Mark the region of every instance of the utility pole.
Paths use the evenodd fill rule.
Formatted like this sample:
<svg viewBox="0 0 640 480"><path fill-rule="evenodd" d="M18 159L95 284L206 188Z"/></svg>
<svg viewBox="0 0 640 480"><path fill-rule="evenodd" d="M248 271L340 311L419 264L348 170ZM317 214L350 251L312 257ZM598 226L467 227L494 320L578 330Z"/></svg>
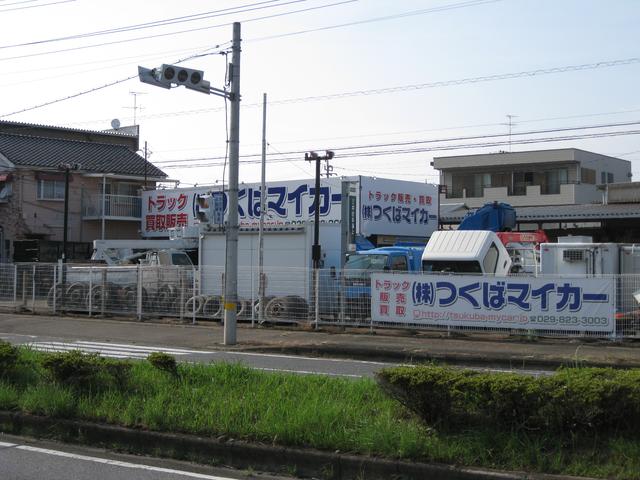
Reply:
<svg viewBox="0 0 640 480"><path fill-rule="evenodd" d="M147 188L147 175L148 161L147 159L148 157L147 142L145 139L144 154L144 158L145 162L144 169L144 189L146 192Z"/></svg>
<svg viewBox="0 0 640 480"><path fill-rule="evenodd" d="M81 166L78 164L62 163L58 165L58 169L64 171L65 178L64 201L63 226L63 240L61 260L64 264L66 261L66 256L68 236L68 218L69 196L70 170L78 170Z"/></svg>
<svg viewBox="0 0 640 480"><path fill-rule="evenodd" d="M64 168L65 176L64 204L63 236L62 257L63 264L66 262L66 255L68 235L68 217L69 195L69 187L70 165L66 164L62 167Z"/></svg>
<svg viewBox="0 0 640 480"><path fill-rule="evenodd" d="M231 72L229 76L231 81L230 110L229 166L229 200L228 223L226 238L226 264L224 306L224 345L236 345L237 284L238 264L238 185L239 163L239 127L240 105L240 81L241 27L239 22L234 22L233 28Z"/></svg>
<svg viewBox="0 0 640 480"><path fill-rule="evenodd" d="M316 152L312 151L305 154L305 161L315 161L315 184L314 207L314 243L312 247L313 276L315 315L315 324L317 330L319 321L319 274L321 255L321 247L319 243L320 209L320 198L321 194L320 183L320 163L323 159L327 161L333 158L335 152L331 151L326 151L324 156L319 156Z"/></svg>
<svg viewBox="0 0 640 480"><path fill-rule="evenodd" d="M182 86L201 93L217 95L230 101L229 166L228 210L226 232L226 248L224 286L224 345L232 345L236 343L237 286L238 266L238 184L239 162L239 127L240 105L240 82L241 26L239 22L233 22L232 60L229 66L230 91L213 87L208 80L204 80L204 71L174 65L164 64L152 70L138 65L138 74L140 81L161 88L170 89L176 86Z"/></svg>
<svg viewBox="0 0 640 480"><path fill-rule="evenodd" d="M263 115L262 140L261 191L259 229L259 287L258 291L259 297L259 310L258 317L259 323L264 323L265 304L264 306L266 281L264 277L264 240L263 236L264 220L266 204L266 117L267 95L265 92L263 95Z"/></svg>

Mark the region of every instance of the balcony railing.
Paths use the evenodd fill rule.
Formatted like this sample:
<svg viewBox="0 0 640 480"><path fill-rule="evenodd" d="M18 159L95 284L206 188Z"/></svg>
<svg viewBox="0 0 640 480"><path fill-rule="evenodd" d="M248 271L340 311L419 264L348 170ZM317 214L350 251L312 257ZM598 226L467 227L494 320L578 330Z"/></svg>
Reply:
<svg viewBox="0 0 640 480"><path fill-rule="evenodd" d="M97 194L85 196L83 203L83 219L100 219L104 217L105 219L141 220L141 197L137 196L113 195L108 194L106 195Z"/></svg>

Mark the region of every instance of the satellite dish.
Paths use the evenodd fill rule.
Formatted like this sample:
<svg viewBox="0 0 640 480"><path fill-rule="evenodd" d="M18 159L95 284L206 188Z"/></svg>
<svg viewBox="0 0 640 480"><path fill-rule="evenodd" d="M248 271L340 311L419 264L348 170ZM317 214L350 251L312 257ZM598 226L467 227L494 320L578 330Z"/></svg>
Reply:
<svg viewBox="0 0 640 480"><path fill-rule="evenodd" d="M119 119L116 118L111 121L111 126L113 129L117 129L119 128L121 124Z"/></svg>

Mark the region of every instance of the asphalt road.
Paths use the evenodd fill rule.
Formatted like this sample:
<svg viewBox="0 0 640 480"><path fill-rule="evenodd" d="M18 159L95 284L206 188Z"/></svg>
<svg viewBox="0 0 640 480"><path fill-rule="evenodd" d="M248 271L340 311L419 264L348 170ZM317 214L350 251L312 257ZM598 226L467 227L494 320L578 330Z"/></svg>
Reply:
<svg viewBox="0 0 640 480"><path fill-rule="evenodd" d="M190 480L194 479L211 480L284 480L289 477L279 477L252 472L210 467L182 462L114 453L92 448L62 444L46 441L39 441L12 436L0 435L0 477L4 480L135 480Z"/></svg>
<svg viewBox="0 0 640 480"><path fill-rule="evenodd" d="M114 342L74 340L45 336L0 333L0 338L15 344L27 345L36 350L52 352L79 350L89 353L97 353L106 357L126 359L143 359L153 352L163 352L173 355L178 361L207 363L216 362L237 362L258 370L304 374L317 374L350 378L373 377L376 371L396 364L370 361L306 357L304 356L216 350L199 350L180 348L169 346L152 346Z"/></svg>

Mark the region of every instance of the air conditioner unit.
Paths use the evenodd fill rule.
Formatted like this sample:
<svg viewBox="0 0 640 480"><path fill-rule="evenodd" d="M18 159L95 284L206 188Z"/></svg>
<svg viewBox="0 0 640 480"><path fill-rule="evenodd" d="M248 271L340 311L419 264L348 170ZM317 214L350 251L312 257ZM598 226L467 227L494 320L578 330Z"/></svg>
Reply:
<svg viewBox="0 0 640 480"><path fill-rule="evenodd" d="M566 249L568 250L563 250L562 254L563 256L563 260L567 262L580 262L585 260L585 250L581 249Z"/></svg>

